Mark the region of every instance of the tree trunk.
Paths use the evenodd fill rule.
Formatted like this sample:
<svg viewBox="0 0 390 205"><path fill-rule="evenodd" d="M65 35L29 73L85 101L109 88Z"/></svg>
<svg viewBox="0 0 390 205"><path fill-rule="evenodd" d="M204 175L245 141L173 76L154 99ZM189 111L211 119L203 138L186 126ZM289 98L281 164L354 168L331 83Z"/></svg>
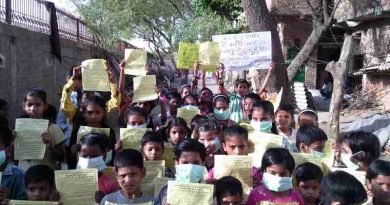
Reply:
<svg viewBox="0 0 390 205"><path fill-rule="evenodd" d="M328 124L328 134L331 138L336 139L339 134L339 130L340 112L342 107L344 91L344 84L345 78L348 68L348 64L351 56L353 45L353 40L351 35L345 36L345 38L340 57L338 62L333 61L327 64L326 70L332 74L333 78L333 90L331 102L330 107L330 118Z"/></svg>
<svg viewBox="0 0 390 205"><path fill-rule="evenodd" d="M272 56L273 60L276 64L276 67L274 73L271 78L269 87L272 92L279 91L282 86L286 92L284 96L289 98L290 94L290 90L288 82L287 73L284 61L280 39L277 31L277 27L276 23L272 18L269 13L265 0L242 0L242 3L247 23L249 27L252 32L267 31L271 31L272 41Z"/></svg>
<svg viewBox="0 0 390 205"><path fill-rule="evenodd" d="M320 24L313 23L313 29L309 37L306 41L304 45L298 54L292 61L290 65L288 66L287 70L289 83L291 84L296 75L303 64L307 61L315 47L316 47L321 37L324 32L329 27L324 25Z"/></svg>

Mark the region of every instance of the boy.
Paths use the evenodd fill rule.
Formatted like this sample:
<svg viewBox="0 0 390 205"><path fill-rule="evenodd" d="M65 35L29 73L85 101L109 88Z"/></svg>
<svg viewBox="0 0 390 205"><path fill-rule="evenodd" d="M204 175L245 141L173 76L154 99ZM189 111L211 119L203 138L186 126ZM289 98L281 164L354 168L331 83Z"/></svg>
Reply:
<svg viewBox="0 0 390 205"><path fill-rule="evenodd" d="M325 146L326 141L329 139L323 130L315 126L311 125L304 125L299 128L297 132L296 141L296 145L299 151L299 152L306 153L312 153L314 154L323 155L323 150Z"/></svg>
<svg viewBox="0 0 390 205"><path fill-rule="evenodd" d="M6 199L22 200L27 198L25 191L24 176L25 176L24 172L18 167L9 163L7 158L9 157L8 152L11 148L12 134L8 128L4 127L0 127L0 172L2 173L2 177L0 191L0 202Z"/></svg>
<svg viewBox="0 0 390 205"><path fill-rule="evenodd" d="M104 197L100 204L101 205L105 205L106 202L109 202L119 204L134 204L151 202L154 199L150 196L142 194L140 187L142 180L146 175L146 169L144 168L144 164L142 154L138 151L131 149L120 151L115 158L114 165L118 183L120 187L119 191L112 193Z"/></svg>
<svg viewBox="0 0 390 205"><path fill-rule="evenodd" d="M343 171L336 171L330 173L324 177L321 183L322 205L356 205L364 203L367 199L367 195L366 191L361 183L353 176Z"/></svg>
<svg viewBox="0 0 390 205"><path fill-rule="evenodd" d="M237 79L235 83L235 93L229 93L230 106L229 107L231 115L230 114L230 119L238 123L243 119L244 115L243 116L242 99L248 94L249 90L250 84L247 80L243 79Z"/></svg>
<svg viewBox="0 0 390 205"><path fill-rule="evenodd" d="M26 188L27 200L32 201L59 201L59 194L56 190L54 180L54 173L53 169L46 165L35 165L37 166L30 167L27 171L25 175L25 182Z"/></svg>
<svg viewBox="0 0 390 205"><path fill-rule="evenodd" d="M300 165L295 169L295 175L298 187L298 189L305 203L305 205L315 205L319 204L320 186L321 181L323 177L323 174L321 170L317 165L308 162Z"/></svg>
<svg viewBox="0 0 390 205"><path fill-rule="evenodd" d="M186 178L190 180L186 182L199 183L202 179L205 168L203 166L206 156L206 150L203 144L198 141L194 139L186 139L175 147L174 153L175 157L176 168L181 165L190 165L192 169L191 168L191 172L186 172L188 173L180 172L177 168L176 173L176 181L180 181L181 179ZM166 204L167 198L167 191L168 187L164 186L160 191L157 197L154 202L154 205L159 205Z"/></svg>
<svg viewBox="0 0 390 205"><path fill-rule="evenodd" d="M81 146L79 154L79 158L77 166L77 169L96 168L98 171L98 179L99 193L96 198L98 202L106 195L117 191L119 188L117 184L114 179L107 175L103 173L106 168L106 164L105 163L104 158L107 152L108 141L108 137L104 134L98 133L91 133L82 137L79 142Z"/></svg>

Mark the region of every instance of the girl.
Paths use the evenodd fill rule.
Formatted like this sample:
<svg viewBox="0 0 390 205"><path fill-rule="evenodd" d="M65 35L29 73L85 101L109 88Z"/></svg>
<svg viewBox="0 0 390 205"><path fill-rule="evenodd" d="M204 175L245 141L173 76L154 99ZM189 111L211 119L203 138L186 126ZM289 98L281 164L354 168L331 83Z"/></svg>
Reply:
<svg viewBox="0 0 390 205"><path fill-rule="evenodd" d="M182 118L178 117L179 118L174 118L169 121L168 124L167 128L165 129L163 129L163 134L165 130L166 141L169 142L170 145L175 146L181 143L188 135L188 130L186 121Z"/></svg>
<svg viewBox="0 0 390 205"><path fill-rule="evenodd" d="M272 103L268 101L262 101L256 103L252 106L251 113L251 120L250 124L254 130L269 133L278 134L277 132L275 122L274 124L273 119L274 114L273 112L274 108Z"/></svg>
<svg viewBox="0 0 390 205"><path fill-rule="evenodd" d="M77 159L77 152L79 151L79 147L77 144L77 134L80 126L85 126L101 128L109 128L107 124L105 119L106 113L106 101L102 97L96 96L91 96L93 97L86 98L83 103L81 107L81 112L79 116L75 118L73 124L73 128L70 140L71 152L68 157L68 165L70 169L74 169L76 167ZM113 159L113 151L116 141L114 129L110 128L110 132L108 150L106 162L107 160L110 164Z"/></svg>
<svg viewBox="0 0 390 205"><path fill-rule="evenodd" d="M211 90L205 87L203 87L200 93L200 97L198 99L199 102L198 103L201 115L206 116L212 113L212 102L213 94Z"/></svg>
<svg viewBox="0 0 390 205"><path fill-rule="evenodd" d="M227 127L236 123L228 118L230 118L229 101L229 97L223 94L218 94L216 95L215 95L212 102L213 102L213 109L214 119L220 132L221 132Z"/></svg>
<svg viewBox="0 0 390 205"><path fill-rule="evenodd" d="M248 153L248 133L246 129L238 125L234 125L227 128L224 134L222 146L224 152L228 155L247 155ZM257 186L261 181L262 176L260 171L257 168L253 167L252 170L252 175L253 181L254 186ZM214 168L209 171L208 181L213 181L214 177Z"/></svg>
<svg viewBox="0 0 390 205"><path fill-rule="evenodd" d="M185 98L183 97L191 93L191 85L187 84L186 84L182 86L179 91L180 91L181 98Z"/></svg>
<svg viewBox="0 0 390 205"><path fill-rule="evenodd" d="M56 165L63 161L64 155L64 148L63 144L64 140L64 136L62 130L57 126L55 124L49 123L49 126L47 132L43 133L41 137L44 144L46 144L46 149L44 157L42 160L19 160L19 166L26 170L30 167L35 165L42 164L46 165L54 169L60 169L60 167ZM45 91L38 89L33 89L25 95L24 99L23 108L25 114L23 117L31 118L40 119L44 118L44 114L47 108L46 93Z"/></svg>
<svg viewBox="0 0 390 205"><path fill-rule="evenodd" d="M281 148L270 148L264 153L262 160L261 170L263 173L263 179L262 181L264 185L261 185L253 189L250 193L248 197L247 205L253 205L258 204L262 202L283 203L297 203L300 205L304 205L303 199L301 197L298 191L294 190L292 184L292 174L295 167L295 163L293 158L289 151L285 149Z"/></svg>
<svg viewBox="0 0 390 205"><path fill-rule="evenodd" d="M134 107L131 107L126 116L125 121L127 125L127 128L147 128L148 126L147 121L147 117L145 113L142 109L143 108L132 106Z"/></svg>
<svg viewBox="0 0 390 205"><path fill-rule="evenodd" d="M237 205L241 204L241 203L243 199L243 188L241 182L237 179L231 176L226 176L221 178L216 182L215 187L215 195L217 203L217 205L223 205L230 204Z"/></svg>
<svg viewBox="0 0 390 205"><path fill-rule="evenodd" d="M183 97L183 106L189 106L187 105L194 106L198 106L198 98L193 94L189 94Z"/></svg>
<svg viewBox="0 0 390 205"><path fill-rule="evenodd" d="M380 154L380 143L378 138L373 134L367 132L361 131L353 132L346 135L342 136L337 139L337 142L340 146L340 153L341 161L349 168L360 171L366 171L370 165L373 161L379 158Z"/></svg>
<svg viewBox="0 0 390 205"><path fill-rule="evenodd" d="M275 122L277 126L277 131L279 135L283 136L289 140L293 142L295 142L296 134L297 131L293 128L294 120L294 110L292 106L290 105L280 105L276 111L275 114Z"/></svg>
<svg viewBox="0 0 390 205"><path fill-rule="evenodd" d="M318 126L318 116L317 112L314 111L310 109L303 109L298 115L298 122L299 126L307 125L311 125Z"/></svg>
<svg viewBox="0 0 390 205"><path fill-rule="evenodd" d="M217 154L221 153L221 145L216 125L214 121L208 119L201 122L198 131L198 137L199 135L198 141L202 143L205 147L207 156L205 162L205 166L209 169L213 167L214 165L214 155Z"/></svg>
<svg viewBox="0 0 390 205"><path fill-rule="evenodd" d="M373 195L371 200L367 203L364 205L377 205L390 204L390 162L381 160L375 160L370 166L367 171L366 176L368 188L369 190L372 194Z"/></svg>

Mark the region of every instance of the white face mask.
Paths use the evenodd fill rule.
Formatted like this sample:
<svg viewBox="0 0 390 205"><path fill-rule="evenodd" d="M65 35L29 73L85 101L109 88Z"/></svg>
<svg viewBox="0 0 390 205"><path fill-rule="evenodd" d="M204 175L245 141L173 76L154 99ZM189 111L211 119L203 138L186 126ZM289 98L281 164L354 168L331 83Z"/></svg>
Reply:
<svg viewBox="0 0 390 205"><path fill-rule="evenodd" d="M360 167L351 161L352 154L349 154L341 153L341 160L347 167L348 168L355 170L356 170Z"/></svg>
<svg viewBox="0 0 390 205"><path fill-rule="evenodd" d="M77 165L77 169L83 169L92 168L96 168L99 172L104 170L106 167L105 161L103 160L103 156L99 156L101 157L89 158L79 157Z"/></svg>
<svg viewBox="0 0 390 205"><path fill-rule="evenodd" d="M137 125L129 125L128 123L127 128L133 129L146 128L147 128L147 123L143 123L145 124Z"/></svg>
<svg viewBox="0 0 390 205"><path fill-rule="evenodd" d="M273 175L268 173L264 173L263 176L263 180L262 180L267 189L272 191L279 192L285 191L293 188L292 183L292 177L281 177Z"/></svg>

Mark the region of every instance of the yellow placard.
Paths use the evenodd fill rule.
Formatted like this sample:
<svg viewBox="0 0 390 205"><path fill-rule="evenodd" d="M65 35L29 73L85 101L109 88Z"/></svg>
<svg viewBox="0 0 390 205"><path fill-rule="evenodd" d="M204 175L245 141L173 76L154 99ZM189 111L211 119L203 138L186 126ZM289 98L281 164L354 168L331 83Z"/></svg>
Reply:
<svg viewBox="0 0 390 205"><path fill-rule="evenodd" d="M145 66L147 63L147 53L145 50L139 49L125 49L125 59L126 64L125 68L124 73L128 75L143 76L147 75L146 74Z"/></svg>
<svg viewBox="0 0 390 205"><path fill-rule="evenodd" d="M302 153L291 153L292 157L293 156L295 163L295 167L296 167L304 163L308 162L312 163L316 165L320 168L322 169L322 165L321 158L317 157L312 154Z"/></svg>
<svg viewBox="0 0 390 205"><path fill-rule="evenodd" d="M159 97L158 96L155 90L156 90L156 76L154 75L149 75L145 76L133 77L134 94L132 103L149 101L155 100Z"/></svg>
<svg viewBox="0 0 390 205"><path fill-rule="evenodd" d="M164 143L164 150L163 159L165 162L165 166L170 169L174 170L175 169L174 152L174 148L171 144L167 143Z"/></svg>
<svg viewBox="0 0 390 205"><path fill-rule="evenodd" d="M253 166L258 168L261 167L261 160L263 156L267 149L272 148L277 148L282 147L283 143L283 136L257 131L253 131L248 133L248 155L252 157Z"/></svg>
<svg viewBox="0 0 390 205"><path fill-rule="evenodd" d="M171 178L163 177L159 177L154 180L154 198L157 198L160 191L163 187L167 185L169 180L174 180Z"/></svg>
<svg viewBox="0 0 390 205"><path fill-rule="evenodd" d="M200 110L197 108L190 108L182 107L177 109L177 117L179 117L183 118L186 122L188 127L192 126L191 125L191 122L194 117L200 113Z"/></svg>
<svg viewBox="0 0 390 205"><path fill-rule="evenodd" d="M99 133L107 135L108 138L110 135L110 128L101 128L85 126L80 126L80 127L77 134L77 142L79 142L82 137L88 134L93 133Z"/></svg>
<svg viewBox="0 0 390 205"><path fill-rule="evenodd" d="M199 60L201 65L205 67L210 68L218 66L220 63L220 44L215 42L204 42L199 45Z"/></svg>
<svg viewBox="0 0 390 205"><path fill-rule="evenodd" d="M178 56L177 63L177 67L179 68L186 69L190 69L192 68L194 63L198 61L199 61L199 45L190 43L180 42L179 45Z"/></svg>
<svg viewBox="0 0 390 205"><path fill-rule="evenodd" d="M122 145L123 149L132 149L139 150L141 147L141 140L146 132L152 130L149 128L120 128L120 140L122 141Z"/></svg>
<svg viewBox="0 0 390 205"><path fill-rule="evenodd" d="M204 205L208 204L212 204L213 198L213 191L214 187L213 185L196 183L181 183L173 181L168 181L167 203L171 205L183 205L181 204L190 205L197 205L201 204Z"/></svg>
<svg viewBox="0 0 390 205"><path fill-rule="evenodd" d="M102 59L88 59L90 60L83 61L81 65L82 67L82 78L83 78L82 82L83 90L86 91L96 91L109 92L110 90L110 86L107 69L106 65L106 61Z"/></svg>
<svg viewBox="0 0 390 205"><path fill-rule="evenodd" d="M98 174L97 169L82 169L78 170L65 170L55 171L55 181L57 190L61 193L61 202L65 205L96 205L95 198L95 194L98 189Z"/></svg>
<svg viewBox="0 0 390 205"><path fill-rule="evenodd" d="M15 126L16 135L15 144L15 149L14 151L16 160L30 160L35 159L40 160L44 158L46 147L47 146L43 143L41 135L48 130L49 120L38 119L24 118L20 118L15 120Z"/></svg>
<svg viewBox="0 0 390 205"><path fill-rule="evenodd" d="M141 189L142 193L144 193L148 195L153 196L157 193L153 192L155 191L154 182L155 184L155 179L160 177L164 177L165 173L165 161L161 160L157 160L159 161L144 161L144 166L146 170L146 177L142 179Z"/></svg>

